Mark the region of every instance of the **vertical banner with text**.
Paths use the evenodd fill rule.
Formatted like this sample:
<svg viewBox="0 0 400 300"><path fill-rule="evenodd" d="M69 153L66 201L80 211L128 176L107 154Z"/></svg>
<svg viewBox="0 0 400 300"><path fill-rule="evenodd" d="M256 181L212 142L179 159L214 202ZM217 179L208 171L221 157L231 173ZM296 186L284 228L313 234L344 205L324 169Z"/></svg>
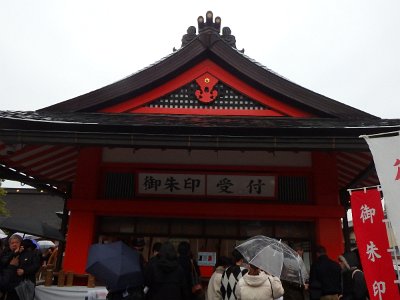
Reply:
<svg viewBox="0 0 400 300"><path fill-rule="evenodd" d="M389 245L386 227L383 221L384 217L381 201L380 192L376 189L359 190L351 192L351 205L355 235L362 265L366 281L371 299L388 300L395 300L400 299L398 288L394 282L396 278L391 255L388 251Z"/></svg>
<svg viewBox="0 0 400 300"><path fill-rule="evenodd" d="M379 180L381 185L385 202L385 206L388 218L390 220L397 243L400 243L400 219L398 215L400 210L400 136L398 132L395 136L380 136L370 137L366 136L364 137L370 148Z"/></svg>

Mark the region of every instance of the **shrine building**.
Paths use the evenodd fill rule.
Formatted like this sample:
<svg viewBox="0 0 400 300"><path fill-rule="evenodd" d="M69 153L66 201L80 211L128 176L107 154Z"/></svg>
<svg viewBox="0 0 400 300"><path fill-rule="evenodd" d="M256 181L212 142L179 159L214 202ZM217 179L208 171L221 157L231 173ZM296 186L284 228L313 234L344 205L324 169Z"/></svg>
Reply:
<svg viewBox="0 0 400 300"><path fill-rule="evenodd" d="M183 36L181 47L153 64L121 80L74 98L34 111L0 111L0 178L20 181L63 197L65 202L62 230L66 237L62 269L84 274L88 250L91 244L122 239L129 243L139 236L146 240L145 256L149 256L152 244L157 241L189 241L195 255L204 252L216 255L229 255L237 243L252 236L260 234L279 239L292 245L301 245L308 254L308 262L312 261L312 252L318 244L324 245L334 259L349 246L346 211L349 207L347 189L379 184L369 147L360 135L400 130L400 120L383 119L329 98L293 83L249 57L241 50L236 48L236 38L228 27L221 28L221 19L208 12L197 19L197 27L191 25Z"/></svg>

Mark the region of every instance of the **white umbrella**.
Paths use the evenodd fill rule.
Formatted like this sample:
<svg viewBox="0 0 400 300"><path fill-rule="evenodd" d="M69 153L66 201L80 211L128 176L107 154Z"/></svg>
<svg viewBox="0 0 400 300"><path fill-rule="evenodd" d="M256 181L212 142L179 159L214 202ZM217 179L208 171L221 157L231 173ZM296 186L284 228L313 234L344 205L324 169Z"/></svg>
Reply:
<svg viewBox="0 0 400 300"><path fill-rule="evenodd" d="M39 246L40 249L43 250L50 248L55 247L55 243L49 240L42 240L37 242Z"/></svg>
<svg viewBox="0 0 400 300"><path fill-rule="evenodd" d="M24 239L28 239L33 240L40 238L37 236L35 236L27 233L19 232L14 233L20 236Z"/></svg>
<svg viewBox="0 0 400 300"><path fill-rule="evenodd" d="M7 233L6 235L4 231L0 229L0 239L6 238L7 237Z"/></svg>

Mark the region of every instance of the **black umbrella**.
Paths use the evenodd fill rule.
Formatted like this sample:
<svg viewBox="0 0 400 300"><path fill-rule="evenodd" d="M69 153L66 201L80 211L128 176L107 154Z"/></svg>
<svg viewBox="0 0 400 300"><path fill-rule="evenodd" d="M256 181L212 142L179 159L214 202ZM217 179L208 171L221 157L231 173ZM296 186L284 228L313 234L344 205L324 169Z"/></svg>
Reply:
<svg viewBox="0 0 400 300"><path fill-rule="evenodd" d="M30 300L34 298L35 290L35 284L31 281L27 279L21 281L18 286L15 287L15 290L20 300Z"/></svg>
<svg viewBox="0 0 400 300"><path fill-rule="evenodd" d="M11 217L0 217L0 228L9 230L15 232L21 232L54 240L64 241L64 237L58 229L40 220L30 217L22 217L15 216Z"/></svg>
<svg viewBox="0 0 400 300"><path fill-rule="evenodd" d="M107 289L112 291L125 289L131 287L136 287L142 285L144 281L140 261L140 254L136 251L132 249L122 242L118 241L110 244L95 244L90 247L88 257L86 268L86 272L87 272L93 275L107 286Z"/></svg>

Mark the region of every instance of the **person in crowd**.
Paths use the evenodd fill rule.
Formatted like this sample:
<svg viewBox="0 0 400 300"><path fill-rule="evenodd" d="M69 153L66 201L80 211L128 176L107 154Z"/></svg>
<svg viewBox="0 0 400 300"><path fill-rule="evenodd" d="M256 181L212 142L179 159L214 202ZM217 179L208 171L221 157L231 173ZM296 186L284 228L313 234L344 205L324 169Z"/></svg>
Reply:
<svg viewBox="0 0 400 300"><path fill-rule="evenodd" d="M193 257L189 242L183 241L178 244L178 262L182 268L184 272L185 276L186 285L185 285L188 291L189 295L191 295L191 299L195 299L199 296L193 293L192 292L192 287L195 283L193 281L193 272L195 272L199 275L200 274L200 270L198 266L197 262Z"/></svg>
<svg viewBox="0 0 400 300"><path fill-rule="evenodd" d="M176 251L171 242L166 242L162 244L159 254L159 256L153 263L149 264L145 279L145 284L148 289L146 299L151 300L190 300L190 295L189 290L187 287L187 282L184 271L179 263Z"/></svg>
<svg viewBox="0 0 400 300"><path fill-rule="evenodd" d="M6 297L7 300L20 300L15 290L16 286L25 279L32 281L35 285L36 281L36 273L40 268L41 265L40 254L37 250L35 245L30 239L22 240L21 236L14 234L9 239L9 250L2 256L1 261L2 266L9 264L13 257L19 257L19 263L16 270L16 275L18 276L13 276L9 281L8 287L5 291Z"/></svg>
<svg viewBox="0 0 400 300"><path fill-rule="evenodd" d="M304 263L301 263L301 273L300 275L304 281L303 283L298 282L293 280L293 281L282 280L282 284L285 292L283 299L286 300L305 300L306 296L306 292L308 288L309 275ZM294 249L296 253L299 260L303 261L304 249L299 245L290 245L290 247Z"/></svg>
<svg viewBox="0 0 400 300"><path fill-rule="evenodd" d="M10 282L12 282L16 281L17 273L17 268L19 264L19 257L17 256L12 256L7 265L3 265L0 270L0 299L6 299L7 293L7 292L10 288Z"/></svg>
<svg viewBox="0 0 400 300"><path fill-rule="evenodd" d="M223 300L233 300L237 299L236 296L235 291L237 283L242 276L246 274L248 270L242 266L244 261L242 254L238 250L234 249L232 254L234 261L233 265L225 269L222 276L221 281L221 295Z"/></svg>
<svg viewBox="0 0 400 300"><path fill-rule="evenodd" d="M133 239L132 244L133 249L140 253L140 261L142 269L143 270L144 270L147 263L146 259L144 258L143 254L145 243L145 239L141 237L137 237Z"/></svg>
<svg viewBox="0 0 400 300"><path fill-rule="evenodd" d="M159 254L162 244L161 242L157 242L153 244L152 249L152 254L149 260L149 263L153 260L158 258L159 256Z"/></svg>
<svg viewBox="0 0 400 300"><path fill-rule="evenodd" d="M149 259L148 262L145 267L144 272L145 278L149 277L148 276L148 273L151 272L152 268L152 265L156 263L160 256L160 251L162 244L163 243L157 242L153 244L152 251L152 255ZM149 288L150 287L146 286L144 288L145 293L147 293L147 292Z"/></svg>
<svg viewBox="0 0 400 300"><path fill-rule="evenodd" d="M248 273L247 273L240 278L237 284L235 293L238 300L271 300L276 299L284 295L284 290L281 282L279 278L271 275L267 274L254 265L250 264Z"/></svg>
<svg viewBox="0 0 400 300"><path fill-rule="evenodd" d="M52 254L55 249L55 247L50 247L48 248L41 251L43 251L42 253L41 262L42 260L42 265L45 266L47 265L50 258Z"/></svg>
<svg viewBox="0 0 400 300"><path fill-rule="evenodd" d="M7 268L10 264L10 263L15 257L19 257L19 254L21 250L22 237L17 234L13 234L8 238L8 242L3 251L0 257L0 263L1 269ZM14 274L8 278L7 284L2 287L2 299L9 299L7 294L10 294L10 298L18 299L14 289L18 282L17 274L16 269L17 271L17 266L14 268L12 267L14 270L15 274ZM19 258L18 261L19 263Z"/></svg>
<svg viewBox="0 0 400 300"><path fill-rule="evenodd" d="M340 299L343 300L364 300L369 299L367 287L363 272L359 268L359 262L356 253L352 252L346 252L339 256L339 263L341 267L342 271L342 291Z"/></svg>
<svg viewBox="0 0 400 300"><path fill-rule="evenodd" d="M41 255L36 246L30 239L26 239L22 241L21 246L19 258L20 263L17 270L17 274L20 280L26 279L31 280L36 285L36 274L40 268L41 264Z"/></svg>
<svg viewBox="0 0 400 300"><path fill-rule="evenodd" d="M337 300L339 295L341 292L341 269L338 263L329 258L326 251L325 247L319 245L316 250L316 261L312 264L310 272L310 282L309 284L310 300Z"/></svg>
<svg viewBox="0 0 400 300"><path fill-rule="evenodd" d="M226 268L230 266L232 264L231 260L228 257L222 256L217 260L215 267L215 270L209 280L207 291L207 299L210 300L222 300L221 290L220 289L221 285L222 275Z"/></svg>
<svg viewBox="0 0 400 300"><path fill-rule="evenodd" d="M0 265L3 266L7 266L12 258L14 256L18 254L19 254L22 241L23 240L21 236L17 234L12 234L8 239L8 246L6 246L0 257Z"/></svg>

